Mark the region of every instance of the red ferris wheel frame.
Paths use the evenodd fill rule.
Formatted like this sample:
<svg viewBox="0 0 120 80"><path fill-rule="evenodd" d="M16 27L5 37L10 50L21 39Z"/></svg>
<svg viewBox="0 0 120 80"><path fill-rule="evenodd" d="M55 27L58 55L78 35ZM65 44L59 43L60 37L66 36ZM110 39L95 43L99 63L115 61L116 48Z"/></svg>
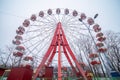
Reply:
<svg viewBox="0 0 120 80"><path fill-rule="evenodd" d="M52 61L55 54L58 49L58 80L62 80L61 67L61 48L63 48L64 55L65 55L69 63L73 70L74 71L77 73L81 73L81 74L84 78L86 80L87 80L87 79L84 72L76 58L69 45L63 30L62 27L62 26L61 22L58 22L57 25L53 38L51 43L41 62L36 71L35 75L34 76L34 80L36 79L40 71L45 64L47 62L47 66L49 66ZM71 57L75 63L79 71L78 72L72 63L71 59L70 58L69 55L72 56ZM68 56L68 52L69 54ZM48 60L48 63L47 61Z"/></svg>

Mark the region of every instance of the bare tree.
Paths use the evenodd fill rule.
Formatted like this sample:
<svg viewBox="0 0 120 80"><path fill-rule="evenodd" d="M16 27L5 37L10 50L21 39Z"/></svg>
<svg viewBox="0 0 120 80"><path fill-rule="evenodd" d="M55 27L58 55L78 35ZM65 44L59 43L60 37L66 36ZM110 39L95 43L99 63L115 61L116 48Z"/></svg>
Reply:
<svg viewBox="0 0 120 80"><path fill-rule="evenodd" d="M16 65L16 60L14 59L16 59L13 55L14 47L12 46L6 46L5 49L0 51L1 55L0 56L0 62L3 67L13 67L14 65L15 63Z"/></svg>
<svg viewBox="0 0 120 80"><path fill-rule="evenodd" d="M120 73L120 33L116 33L111 31L107 31L105 34L107 38L106 39L105 43L107 47L108 51L107 49L107 57L109 65L112 69L113 70L119 71Z"/></svg>
<svg viewBox="0 0 120 80"><path fill-rule="evenodd" d="M6 56L5 58L6 53L0 49L0 66L6 66L5 60L6 62Z"/></svg>

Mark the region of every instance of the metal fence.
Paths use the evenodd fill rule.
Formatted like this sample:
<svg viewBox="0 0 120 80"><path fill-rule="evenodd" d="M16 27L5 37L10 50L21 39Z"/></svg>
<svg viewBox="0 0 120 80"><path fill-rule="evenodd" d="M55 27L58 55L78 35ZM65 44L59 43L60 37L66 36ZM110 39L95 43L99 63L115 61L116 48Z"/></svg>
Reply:
<svg viewBox="0 0 120 80"><path fill-rule="evenodd" d="M105 78L101 77L103 78L99 77L95 77L91 79L94 80L120 80L120 77L115 77ZM85 80L82 78L70 77L66 77L62 78L62 80ZM58 80L58 78L51 78L53 79L47 78L38 78L35 80Z"/></svg>

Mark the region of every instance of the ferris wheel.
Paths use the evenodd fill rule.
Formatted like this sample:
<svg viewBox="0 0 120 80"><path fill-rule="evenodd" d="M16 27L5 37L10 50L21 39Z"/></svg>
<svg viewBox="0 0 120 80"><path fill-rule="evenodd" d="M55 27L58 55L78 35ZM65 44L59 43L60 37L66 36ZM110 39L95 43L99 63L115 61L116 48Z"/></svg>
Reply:
<svg viewBox="0 0 120 80"><path fill-rule="evenodd" d="M56 28L59 23L62 25L62 30L63 30L66 37L68 43L75 56L77 56L81 52L79 49L81 41L80 43L80 41L82 37L86 37L92 40L95 44L97 48L97 51L102 52L104 53L106 50L106 48L104 48L104 43L102 42L106 39L101 31L101 28L94 20L97 15L93 18L89 17L87 17L85 13L81 13L75 10L67 9L68 8L64 9L56 8L58 9L50 9L41 11L37 14L33 14L30 18L24 20L22 24L23 25L20 25L16 31L16 35L14 40L12 41L15 46L15 50L13 54L18 62L17 66L29 64L33 66L34 68L38 67L44 57L45 54L49 48L49 47L51 44L53 37L55 34ZM93 60L93 59L98 57L98 54L94 53L92 53L87 55L90 59L91 57L93 61L90 63L93 65L97 65L101 64L101 62ZM66 55L60 55L62 56L61 59L62 66L69 66L68 62L65 56ZM55 57L59 56L56 53L50 65L55 66L58 64L58 59ZM63 53L62 50L61 48L61 53ZM97 37L94 37L95 35ZM56 52L57 53L57 49ZM94 41L93 39L94 38Z"/></svg>

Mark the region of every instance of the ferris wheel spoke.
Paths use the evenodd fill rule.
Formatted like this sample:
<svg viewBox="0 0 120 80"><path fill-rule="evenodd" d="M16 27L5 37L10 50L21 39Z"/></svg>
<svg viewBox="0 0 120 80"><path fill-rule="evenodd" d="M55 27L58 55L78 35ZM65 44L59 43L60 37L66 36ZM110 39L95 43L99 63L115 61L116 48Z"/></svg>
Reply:
<svg viewBox="0 0 120 80"><path fill-rule="evenodd" d="M43 27L39 29L34 29L30 30L32 29L26 31L26 33L36 32L40 32L44 30L50 30L55 28L52 27Z"/></svg>
<svg viewBox="0 0 120 80"><path fill-rule="evenodd" d="M55 24L58 23L57 16L56 18L55 14L52 14L52 16L48 16L52 19L53 19L53 20Z"/></svg>
<svg viewBox="0 0 120 80"><path fill-rule="evenodd" d="M79 30L82 31L80 30L86 31L89 29L78 27L74 26L70 26L71 29L75 30Z"/></svg>
<svg viewBox="0 0 120 80"><path fill-rule="evenodd" d="M71 28L78 30L78 29L81 30L89 30L83 26L84 27L80 27L80 25L76 24L72 24L72 25L65 25L66 28L68 28L68 27L69 26L69 28Z"/></svg>
<svg viewBox="0 0 120 80"><path fill-rule="evenodd" d="M77 31L73 33L79 32L77 33L81 32L82 33L87 32L87 29L83 29L79 28L70 27L70 29L72 32L75 31Z"/></svg>
<svg viewBox="0 0 120 80"><path fill-rule="evenodd" d="M73 23L76 22L74 23L78 22L78 18L76 16L76 18L72 16L70 18L66 19L65 23L67 24L72 23Z"/></svg>
<svg viewBox="0 0 120 80"><path fill-rule="evenodd" d="M27 45L23 44L26 48L27 50L25 53L25 55L30 53L33 54L35 53L32 53L30 49L28 47L27 49Z"/></svg>
<svg viewBox="0 0 120 80"><path fill-rule="evenodd" d="M71 17L67 17L70 15L66 16L62 22L63 23L69 23L69 21L74 17L69 16Z"/></svg>
<svg viewBox="0 0 120 80"><path fill-rule="evenodd" d="M49 20L53 20L54 23L57 23L57 19L53 13L52 16L47 16L51 19Z"/></svg>
<svg viewBox="0 0 120 80"><path fill-rule="evenodd" d="M67 38L69 41L70 46L75 54L77 54L77 52L75 51L77 51L75 46L72 44L76 44L74 43L75 41L68 37Z"/></svg>
<svg viewBox="0 0 120 80"><path fill-rule="evenodd" d="M74 26L70 26L69 29L67 27L68 31L70 28L71 32L72 30L77 31L81 32L80 31L82 32L83 31L87 31L89 29L78 27Z"/></svg>
<svg viewBox="0 0 120 80"><path fill-rule="evenodd" d="M88 33L87 35L83 29L83 31L79 29L76 30L69 28L70 29L66 28L68 29L64 28L65 29L65 33L69 33L74 34L77 36L78 35L82 35L88 37Z"/></svg>
<svg viewBox="0 0 120 80"><path fill-rule="evenodd" d="M54 31L54 29L50 29L50 30L43 31L36 35L28 38L24 40L24 42L22 43L24 43L31 40L35 39L42 35L43 33L47 32L48 33L52 33L50 32Z"/></svg>
<svg viewBox="0 0 120 80"><path fill-rule="evenodd" d="M53 24L49 22L38 22L38 24L31 24L30 27L34 29L35 28L36 29L47 28L54 27L55 24Z"/></svg>
<svg viewBox="0 0 120 80"><path fill-rule="evenodd" d="M72 39L71 40L73 39L74 43L76 40L80 40L80 36L76 36L76 34L72 34L72 32L68 32L67 35L72 35L70 36L66 36ZM69 40L69 39L68 38L68 40Z"/></svg>
<svg viewBox="0 0 120 80"><path fill-rule="evenodd" d="M37 48L34 48L37 47L41 44L41 41L37 40L39 41L37 41L34 43L32 44L31 42L31 45L26 48L29 48L34 47L31 51L32 51ZM24 42L24 44L25 44L25 43Z"/></svg>
<svg viewBox="0 0 120 80"><path fill-rule="evenodd" d="M36 29L32 30L29 30L25 32L26 34L32 32L36 32L42 30L40 29Z"/></svg>
<svg viewBox="0 0 120 80"><path fill-rule="evenodd" d="M48 48L50 46L48 45L50 42L48 39L50 38L47 38L48 42L47 40L46 44L44 44L45 46L40 47L40 48L37 52L37 53L32 56L37 56L38 54L39 53L43 51L44 49ZM43 56L46 51L47 50L45 50L43 54L42 54ZM52 39L51 37L50 39ZM45 47L46 47L46 48L45 48Z"/></svg>
<svg viewBox="0 0 120 80"><path fill-rule="evenodd" d="M52 23L52 22L41 20L36 20L36 22L43 23L43 24L48 23L48 24L51 23Z"/></svg>
<svg viewBox="0 0 120 80"><path fill-rule="evenodd" d="M73 23L69 23L65 24L68 25L79 26L77 27L81 26L84 26L84 24L80 23L76 22L78 23L71 22Z"/></svg>
<svg viewBox="0 0 120 80"><path fill-rule="evenodd" d="M37 37L41 35L41 33L39 34L34 36L23 40L25 41L21 43L25 44L24 43L26 42L36 38Z"/></svg>
<svg viewBox="0 0 120 80"><path fill-rule="evenodd" d="M47 19L51 21L51 19L53 23L57 23L57 19L55 15L56 14L51 14L53 15L49 15L45 18L49 18L50 19Z"/></svg>
<svg viewBox="0 0 120 80"><path fill-rule="evenodd" d="M26 55L28 55L32 54L33 56L34 50L38 51L38 49L36 47L40 46L41 42L38 41L36 46L32 46L33 48L32 49L30 48L31 46L26 48L29 49L29 50Z"/></svg>
<svg viewBox="0 0 120 80"><path fill-rule="evenodd" d="M49 29L43 30L40 32L42 37L43 33L44 35L47 34L52 33L50 32L54 31L54 28Z"/></svg>
<svg viewBox="0 0 120 80"><path fill-rule="evenodd" d="M73 41L76 41L76 39L79 40L80 40L80 36L77 36L71 33L67 33L67 35L71 35L71 39L75 39Z"/></svg>
<svg viewBox="0 0 120 80"><path fill-rule="evenodd" d="M69 29L70 28L72 28L78 30L79 28L80 32L82 30L88 30L88 28L87 28L82 24L75 24L73 23L72 25L72 23L68 25L67 24L63 24L63 29L65 27ZM90 31L94 31L93 30L89 28Z"/></svg>
<svg viewBox="0 0 120 80"><path fill-rule="evenodd" d="M76 22L79 23L81 22L78 22L78 18L74 19L72 18L68 20L67 24L76 23ZM81 25L83 25L82 22Z"/></svg>
<svg viewBox="0 0 120 80"><path fill-rule="evenodd" d="M80 39L80 36L78 34L76 37L76 34L72 34L71 32L68 32L67 35L71 35L71 37L75 37L72 39Z"/></svg>
<svg viewBox="0 0 120 80"><path fill-rule="evenodd" d="M39 24L35 25L36 24L29 25L35 27L39 27L39 28L43 26L44 27L48 26L47 27L49 26L53 26L53 28L55 24L53 23L47 22L41 23L43 22L39 22Z"/></svg>
<svg viewBox="0 0 120 80"><path fill-rule="evenodd" d="M40 41L35 42L35 43L30 46L27 47L29 50L28 54L32 52L32 54L35 49L37 50L35 51L38 51L36 47L43 45L40 43L45 43L43 42L49 38L51 34L49 34L49 35L45 37L45 38ZM32 48L32 49L29 48L33 47ZM36 44L38 45L35 45ZM41 50L41 49L40 48L40 50Z"/></svg>
<svg viewBox="0 0 120 80"><path fill-rule="evenodd" d="M88 30L84 25L84 24L72 22L71 23L67 23L66 26L72 28L70 27L77 29Z"/></svg>
<svg viewBox="0 0 120 80"><path fill-rule="evenodd" d="M34 26L37 26L35 27L39 26L43 26L50 25L54 25L55 23L54 22L41 20L37 20L36 22L40 23Z"/></svg>
<svg viewBox="0 0 120 80"><path fill-rule="evenodd" d="M61 17L61 21L63 24L66 18L66 15L63 15L62 19Z"/></svg>
<svg viewBox="0 0 120 80"><path fill-rule="evenodd" d="M46 17L44 17L43 20L49 22L49 23L53 23L56 22L52 19L49 19Z"/></svg>

